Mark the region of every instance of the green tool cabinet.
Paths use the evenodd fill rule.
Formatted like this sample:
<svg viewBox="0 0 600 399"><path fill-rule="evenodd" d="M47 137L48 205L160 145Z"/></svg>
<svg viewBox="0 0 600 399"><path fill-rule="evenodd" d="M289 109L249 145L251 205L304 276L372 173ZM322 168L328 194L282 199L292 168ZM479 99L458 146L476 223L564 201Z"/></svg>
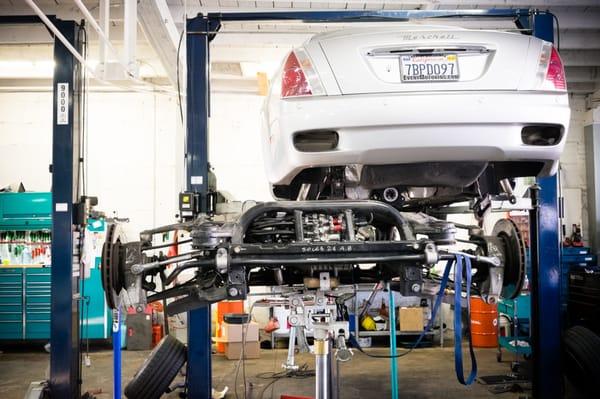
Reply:
<svg viewBox="0 0 600 399"><path fill-rule="evenodd" d="M0 271L0 339L48 339L50 335L50 305L51 285L50 268L37 267L25 268L14 268L2 267Z"/></svg>
<svg viewBox="0 0 600 399"><path fill-rule="evenodd" d="M49 263L49 243L37 241L32 244L31 237L38 239L40 235L30 233L35 232L43 232L49 236L51 228L51 193L29 193L0 193L0 232L4 238L0 243L0 295L0 340L48 340L50 336L51 302L51 267ZM111 314L105 302L101 282L98 258L87 278L83 279L85 300L81 301L80 314L82 318L82 338L106 339L110 336ZM25 250L27 257L21 257L22 263L15 259L14 245L29 246L33 248L47 246L48 258L37 256L31 257L32 251ZM96 221L89 228L94 235L104 234L104 221ZM15 236L16 232L29 232L24 235ZM10 233L10 240L6 240L6 232ZM11 252L7 250L8 241L11 246Z"/></svg>

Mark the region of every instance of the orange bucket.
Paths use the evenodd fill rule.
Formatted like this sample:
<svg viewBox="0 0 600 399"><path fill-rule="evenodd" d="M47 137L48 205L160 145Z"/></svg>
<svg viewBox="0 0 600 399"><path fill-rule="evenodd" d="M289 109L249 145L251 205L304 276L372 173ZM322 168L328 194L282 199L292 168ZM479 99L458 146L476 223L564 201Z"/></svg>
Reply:
<svg viewBox="0 0 600 399"><path fill-rule="evenodd" d="M223 322L224 318L224 314L231 313L244 313L244 301L222 301L217 303L217 316L216 337L222 337L222 331L221 326ZM224 353L225 349L225 344L221 342L217 342L216 347L218 353Z"/></svg>
<svg viewBox="0 0 600 399"><path fill-rule="evenodd" d="M479 297L470 297L471 317L471 333L473 346L479 348L489 348L498 346L498 340L497 336L498 330L497 326L498 318L497 305L492 305L488 304Z"/></svg>

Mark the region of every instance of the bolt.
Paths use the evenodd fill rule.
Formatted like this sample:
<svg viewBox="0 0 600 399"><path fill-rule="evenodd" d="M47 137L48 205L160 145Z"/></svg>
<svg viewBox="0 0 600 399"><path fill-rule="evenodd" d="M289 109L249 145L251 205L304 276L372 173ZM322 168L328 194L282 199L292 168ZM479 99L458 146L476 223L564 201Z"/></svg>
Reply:
<svg viewBox="0 0 600 399"><path fill-rule="evenodd" d="M421 291L421 287L420 284L414 283L416 284L413 284L411 288L413 292L415 292L416 293Z"/></svg>
<svg viewBox="0 0 600 399"><path fill-rule="evenodd" d="M239 254L241 251L241 247L239 246L235 246L233 249L234 253Z"/></svg>
<svg viewBox="0 0 600 399"><path fill-rule="evenodd" d="M419 243L415 243L417 242L413 243L412 247L414 248L412 249L418 250L420 246Z"/></svg>
<svg viewBox="0 0 600 399"><path fill-rule="evenodd" d="M239 292L237 288L233 287L230 287L228 291L230 297L234 297L238 296Z"/></svg>

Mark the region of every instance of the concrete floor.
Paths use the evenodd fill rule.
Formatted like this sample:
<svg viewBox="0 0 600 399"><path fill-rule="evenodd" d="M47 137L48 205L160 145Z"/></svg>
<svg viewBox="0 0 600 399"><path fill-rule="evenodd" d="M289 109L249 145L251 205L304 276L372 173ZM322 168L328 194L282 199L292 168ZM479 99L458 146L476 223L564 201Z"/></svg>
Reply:
<svg viewBox="0 0 600 399"><path fill-rule="evenodd" d="M518 394L510 393L495 395L488 392L486 387L477 383L470 387L463 387L456 380L454 372L454 357L452 348L430 348L414 350L410 355L398 359L399 371L400 398L424 399L429 398L441 399L448 398L495 398L499 399L518 398ZM0 354L0 398L5 399L22 399L30 381L44 379L47 373L49 355L41 349L31 348L25 351L14 347ZM341 365L341 398L347 399L362 398L390 398L389 360L370 358L357 352L352 361ZM84 369L84 390L102 390L98 398L112 399L112 356L110 350L102 349L91 353L92 366ZM281 371L280 365L285 360L286 350L262 350L260 359L246 361L246 378L253 386L252 399L259 399L261 392L270 381L255 377L260 372ZM303 379L280 379L263 393L263 398L278 398L283 393L310 396L314 396L314 377ZM233 392L236 362L226 360L222 355L213 355L213 386L219 390L226 386L230 388L229 398L235 398ZM508 373L510 365L509 361L502 363L496 362L496 349L477 349L477 356L480 376ZM148 353L123 351L123 384L129 381ZM296 358L299 364L306 362L312 370L315 362L309 354L301 354ZM374 353L387 354L387 348L374 348L368 350ZM238 380L240 397L243 397L241 372ZM178 394L172 393L168 398L177 398Z"/></svg>

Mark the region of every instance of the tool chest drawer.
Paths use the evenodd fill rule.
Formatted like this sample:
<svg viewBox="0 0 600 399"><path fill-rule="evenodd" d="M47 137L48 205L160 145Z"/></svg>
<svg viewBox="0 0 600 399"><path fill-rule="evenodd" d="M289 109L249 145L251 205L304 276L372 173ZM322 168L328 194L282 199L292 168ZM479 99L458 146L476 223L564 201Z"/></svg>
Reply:
<svg viewBox="0 0 600 399"><path fill-rule="evenodd" d="M18 268L0 268L0 312L10 312L22 311L23 291L23 277L22 270ZM4 320L1 313L0 314L0 320Z"/></svg>
<svg viewBox="0 0 600 399"><path fill-rule="evenodd" d="M12 268L0 267L0 339L18 339L22 338L23 330L23 276L22 269L18 268Z"/></svg>
<svg viewBox="0 0 600 399"><path fill-rule="evenodd" d="M31 267L33 268L0 268L0 339L16 340L25 339L49 339L50 335L51 303L51 268Z"/></svg>
<svg viewBox="0 0 600 399"><path fill-rule="evenodd" d="M26 269L25 279L25 303L27 306L32 305L45 305L49 306L51 301L51 274L49 268L32 268L30 269Z"/></svg>

